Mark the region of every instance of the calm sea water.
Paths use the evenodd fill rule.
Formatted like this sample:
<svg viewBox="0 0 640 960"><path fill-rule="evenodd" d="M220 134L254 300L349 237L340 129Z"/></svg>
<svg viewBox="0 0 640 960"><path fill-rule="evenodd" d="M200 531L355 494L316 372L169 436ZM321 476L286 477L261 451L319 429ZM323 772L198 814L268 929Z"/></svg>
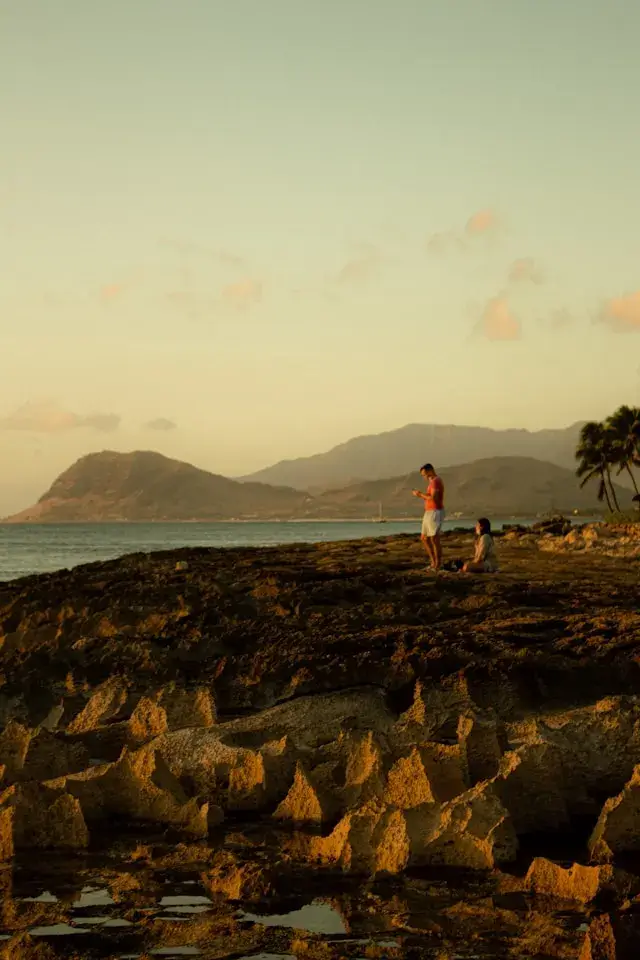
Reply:
<svg viewBox="0 0 640 960"><path fill-rule="evenodd" d="M0 582L31 574L52 571L90 562L112 559L133 552L149 552L188 546L200 546L224 548L238 546L263 546L307 542L323 542L391 535L395 533L419 533L420 523L418 519L407 521L390 521L385 523L348 521L320 522L175 523L139 523L44 525L0 525ZM444 529L464 526L473 527L473 521L447 520ZM502 521L493 521L496 529L502 527ZM519 520L524 524L533 521Z"/></svg>

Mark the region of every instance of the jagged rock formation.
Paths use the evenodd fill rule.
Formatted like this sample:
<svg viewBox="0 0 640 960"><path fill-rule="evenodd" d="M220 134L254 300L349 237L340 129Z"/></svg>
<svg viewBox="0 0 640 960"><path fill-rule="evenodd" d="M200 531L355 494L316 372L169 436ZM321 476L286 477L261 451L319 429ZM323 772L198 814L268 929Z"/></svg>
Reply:
<svg viewBox="0 0 640 960"><path fill-rule="evenodd" d="M640 631L636 570L627 561L582 550L577 573L564 557L511 538L499 546L504 573L492 578L426 577L416 541L401 539L263 551L200 551L132 558L0 586L0 860L7 862L33 851L86 851L158 833L187 845L202 841L218 851L201 872L201 882L212 897L243 901L274 896L279 884L269 862L287 875L403 878L408 872L473 871L500 896L566 902L583 916L584 930L539 930L491 909L495 929L512 926L523 956L602 956L607 944L633 941L640 882L632 860L640 848L640 698L637 693ZM276 847L268 859L253 850L241 863L224 839L246 820ZM489 907L475 907L475 924L489 924ZM447 552L468 550L469 544L449 538ZM460 930L471 920L458 909ZM184 863L204 855L185 852Z"/></svg>

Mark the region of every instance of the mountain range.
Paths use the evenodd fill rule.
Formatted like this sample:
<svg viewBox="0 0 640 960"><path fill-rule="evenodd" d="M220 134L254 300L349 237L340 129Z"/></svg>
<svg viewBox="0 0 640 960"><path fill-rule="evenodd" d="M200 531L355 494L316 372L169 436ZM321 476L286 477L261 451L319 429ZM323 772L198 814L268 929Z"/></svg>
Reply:
<svg viewBox="0 0 640 960"><path fill-rule="evenodd" d="M388 518L419 517L422 505L411 496L412 487L423 485L416 469L410 475L355 483L313 494L288 487L232 480L150 451L138 451L126 454L106 451L83 457L62 474L34 506L10 518L7 522L63 523L67 522L267 520L312 519L364 519L378 516L380 511ZM490 457L444 469L447 513L511 517L558 511L592 512L598 510L595 485L581 490L573 471L530 457ZM631 500L630 491L618 489L621 504Z"/></svg>
<svg viewBox="0 0 640 960"><path fill-rule="evenodd" d="M356 437L323 453L280 462L240 479L287 486L302 490L323 490L360 481L377 480L414 472L426 461L431 462L440 470L450 466L496 457L531 457L573 470L575 463L574 454L582 422L560 429L547 429L533 432L523 429L496 430L482 427L427 424L412 424L384 433Z"/></svg>

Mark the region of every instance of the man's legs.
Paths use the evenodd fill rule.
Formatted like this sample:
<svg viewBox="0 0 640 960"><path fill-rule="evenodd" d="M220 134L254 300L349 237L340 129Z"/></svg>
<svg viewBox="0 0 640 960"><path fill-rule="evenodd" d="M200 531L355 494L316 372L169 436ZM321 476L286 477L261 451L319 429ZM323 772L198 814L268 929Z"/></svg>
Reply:
<svg viewBox="0 0 640 960"><path fill-rule="evenodd" d="M438 531L432 540L432 546L434 557L434 565L436 569L440 569L442 562L442 547L440 534Z"/></svg>
<svg viewBox="0 0 640 960"><path fill-rule="evenodd" d="M422 535L421 539L428 557L430 561L432 567L435 567L436 560L435 555L433 548L432 539L426 536L427 535Z"/></svg>

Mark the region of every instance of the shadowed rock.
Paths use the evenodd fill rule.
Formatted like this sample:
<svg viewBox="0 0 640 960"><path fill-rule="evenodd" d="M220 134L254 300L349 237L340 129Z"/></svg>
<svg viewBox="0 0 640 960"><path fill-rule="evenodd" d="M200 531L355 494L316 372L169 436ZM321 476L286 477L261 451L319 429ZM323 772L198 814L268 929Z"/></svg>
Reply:
<svg viewBox="0 0 640 960"><path fill-rule="evenodd" d="M31 783L14 785L0 795L0 859L10 859L17 850L34 848L83 849L88 845L89 835L80 804L77 799L61 788L51 785Z"/></svg>

